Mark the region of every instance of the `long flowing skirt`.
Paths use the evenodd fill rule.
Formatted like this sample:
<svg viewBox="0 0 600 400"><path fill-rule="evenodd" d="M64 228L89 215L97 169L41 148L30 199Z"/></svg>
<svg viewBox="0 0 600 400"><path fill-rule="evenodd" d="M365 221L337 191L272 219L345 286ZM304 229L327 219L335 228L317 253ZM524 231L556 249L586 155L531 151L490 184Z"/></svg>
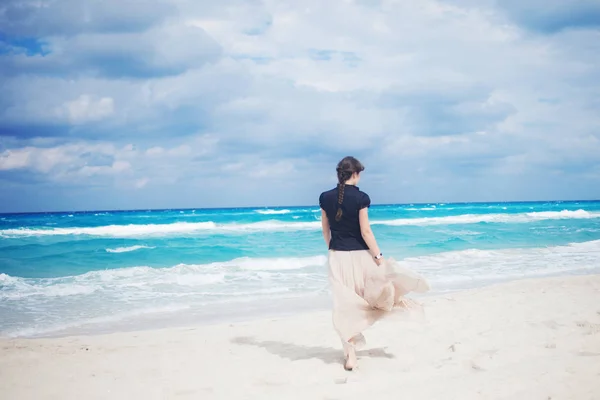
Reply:
<svg viewBox="0 0 600 400"><path fill-rule="evenodd" d="M405 308L406 304L404 296L411 292L423 293L429 290L429 284L422 276L402 266L392 258L386 260L383 265L378 266L368 250L346 251L338 251L330 250L328 258L329 270L329 279L331 286L333 298L333 325L340 337L344 346L359 344L364 340L362 332L383 317L396 309Z"/></svg>

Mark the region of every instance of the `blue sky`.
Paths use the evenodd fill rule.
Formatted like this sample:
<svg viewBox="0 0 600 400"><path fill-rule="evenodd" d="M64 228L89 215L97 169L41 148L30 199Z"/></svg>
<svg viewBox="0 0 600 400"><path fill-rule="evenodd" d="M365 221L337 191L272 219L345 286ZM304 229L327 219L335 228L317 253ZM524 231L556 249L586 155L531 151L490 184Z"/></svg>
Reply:
<svg viewBox="0 0 600 400"><path fill-rule="evenodd" d="M0 212L23 211L317 204L318 194L335 183L335 163L345 155L355 155L367 166L360 187L370 193L374 203L531 200L542 199L600 199L600 1L516 0L379 1L375 0L288 1L226 0L220 2L191 0L121 2L116 0L46 0L26 1L4 0L0 6Z"/></svg>

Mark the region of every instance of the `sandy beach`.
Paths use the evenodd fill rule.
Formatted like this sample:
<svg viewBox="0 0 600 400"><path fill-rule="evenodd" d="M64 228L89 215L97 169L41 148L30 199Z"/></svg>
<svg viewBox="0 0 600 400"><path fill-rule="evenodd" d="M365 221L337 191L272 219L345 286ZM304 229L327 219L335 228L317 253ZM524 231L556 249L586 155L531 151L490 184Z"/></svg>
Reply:
<svg viewBox="0 0 600 400"><path fill-rule="evenodd" d="M240 323L88 336L41 339L0 339L0 383L2 399L267 399L354 399L377 398L442 399L600 399L600 275L518 281L480 289L419 299L424 310L382 321L366 332L367 346L359 352L360 369L350 372L343 371L341 346L332 328L330 312L305 313L294 316Z"/></svg>

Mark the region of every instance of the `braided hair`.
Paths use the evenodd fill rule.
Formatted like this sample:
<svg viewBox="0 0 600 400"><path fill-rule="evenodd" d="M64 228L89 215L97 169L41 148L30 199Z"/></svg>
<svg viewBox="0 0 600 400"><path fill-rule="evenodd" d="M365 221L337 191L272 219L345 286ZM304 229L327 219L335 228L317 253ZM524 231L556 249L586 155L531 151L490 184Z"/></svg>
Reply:
<svg viewBox="0 0 600 400"><path fill-rule="evenodd" d="M343 202L344 198L344 194L346 182L351 178L354 173L359 173L364 170L364 166L354 157L349 156L342 159L338 164L336 169L337 173L338 181L338 207L337 212L335 216L335 221L340 221L343 213L341 206Z"/></svg>

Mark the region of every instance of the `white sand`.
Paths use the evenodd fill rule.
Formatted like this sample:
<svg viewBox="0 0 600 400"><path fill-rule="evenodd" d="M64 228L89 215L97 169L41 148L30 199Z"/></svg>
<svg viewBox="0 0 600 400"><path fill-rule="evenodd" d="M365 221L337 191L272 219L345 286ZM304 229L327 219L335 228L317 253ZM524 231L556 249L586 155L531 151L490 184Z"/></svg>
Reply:
<svg viewBox="0 0 600 400"><path fill-rule="evenodd" d="M235 324L69 338L0 340L0 399L7 399L294 399L522 399L527 400L600 399L600 275L523 281L463 293L424 299L425 319L421 321L382 321L366 332L368 347L360 353L360 370L345 372L341 364L341 346L332 329L329 313L304 314L294 317Z"/></svg>

